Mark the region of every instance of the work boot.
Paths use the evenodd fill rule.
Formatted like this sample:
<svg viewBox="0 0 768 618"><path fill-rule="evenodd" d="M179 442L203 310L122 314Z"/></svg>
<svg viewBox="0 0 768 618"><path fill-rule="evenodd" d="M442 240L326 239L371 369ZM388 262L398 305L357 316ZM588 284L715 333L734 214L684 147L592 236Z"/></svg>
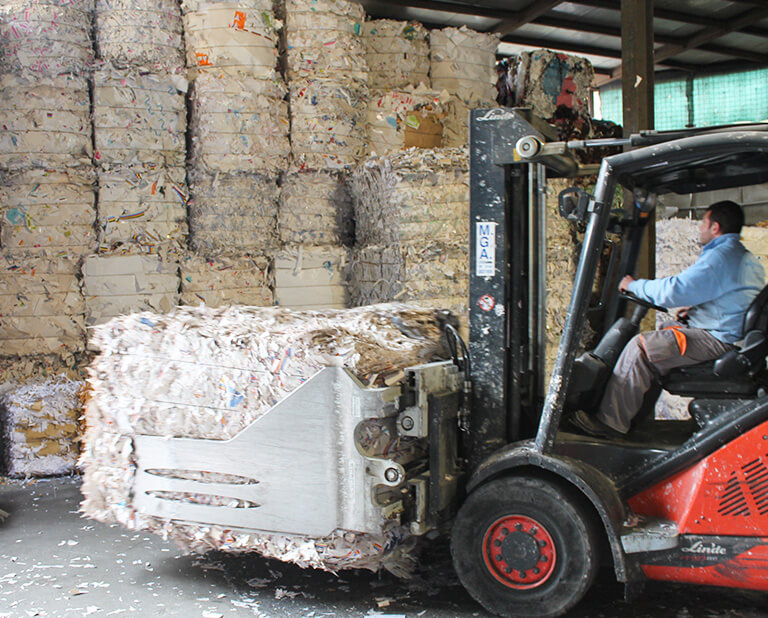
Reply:
<svg viewBox="0 0 768 618"><path fill-rule="evenodd" d="M581 410L577 410L569 419L570 423L586 434L594 437L613 438L622 438L623 434L606 425L594 417Z"/></svg>

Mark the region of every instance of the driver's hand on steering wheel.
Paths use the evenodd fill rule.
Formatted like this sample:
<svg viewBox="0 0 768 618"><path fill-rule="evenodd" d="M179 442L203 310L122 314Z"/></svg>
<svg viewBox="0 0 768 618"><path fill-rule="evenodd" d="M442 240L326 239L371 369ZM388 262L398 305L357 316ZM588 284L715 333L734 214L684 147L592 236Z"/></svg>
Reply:
<svg viewBox="0 0 768 618"><path fill-rule="evenodd" d="M682 307L678 309L675 315L675 320L682 323L687 323L689 318L689 312L691 308L690 306L688 307Z"/></svg>
<svg viewBox="0 0 768 618"><path fill-rule="evenodd" d="M630 275L626 275L619 283L618 290L625 293L628 291L628 287L631 282L635 281L635 278Z"/></svg>

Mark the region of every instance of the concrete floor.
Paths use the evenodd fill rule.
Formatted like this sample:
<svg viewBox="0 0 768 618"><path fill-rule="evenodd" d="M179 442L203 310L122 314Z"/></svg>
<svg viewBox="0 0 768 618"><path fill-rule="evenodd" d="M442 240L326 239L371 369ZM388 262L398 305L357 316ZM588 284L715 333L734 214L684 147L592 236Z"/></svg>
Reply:
<svg viewBox="0 0 768 618"><path fill-rule="evenodd" d="M181 616L203 618L252 616L309 618L353 616L461 618L487 616L458 583L443 542L438 540L425 547L421 569L414 580L405 582L386 574L343 572L339 577L253 556L208 555L204 557L186 556L160 538L82 519L77 511L80 498L78 478L64 478L25 483L0 481L0 508L10 512L10 518L0 525L0 618L39 616ZM649 583L642 602L626 606L621 599L622 589L606 572L571 616L586 618L629 616L637 618L683 617L768 617L768 594Z"/></svg>

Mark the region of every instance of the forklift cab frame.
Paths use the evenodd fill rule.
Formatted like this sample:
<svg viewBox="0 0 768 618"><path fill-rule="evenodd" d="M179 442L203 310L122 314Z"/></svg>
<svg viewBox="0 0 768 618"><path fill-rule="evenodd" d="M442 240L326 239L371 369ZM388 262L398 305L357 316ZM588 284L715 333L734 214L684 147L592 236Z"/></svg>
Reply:
<svg viewBox="0 0 768 618"><path fill-rule="evenodd" d="M718 521L722 511L698 514L710 526L688 523L685 504L668 504L670 483L682 482L689 501L705 495L722 504L727 498L713 488L719 480L701 481L707 459L725 456L732 466L721 474L745 474L733 460L762 458L765 449L757 434L768 436L768 395L721 400L717 413L699 428L689 422L683 438L670 444L609 441L574 435L561 431L561 421L611 216L611 206L617 183L643 197L622 223L629 239L611 285L634 271L650 197L669 192L688 193L745 186L768 181L768 124L676 132L645 132L623 140L584 142L547 142L551 129L524 110L498 109L472 111L470 122L470 355L473 369L467 456L471 475L466 488L468 494L453 524L452 547L455 567L463 584L482 605L498 615L558 616L575 605L591 585L601 547L606 546L618 580L625 583L628 597L649 577L765 590L768 563L749 576L731 581L706 571L743 559L744 548L768 547L768 508L760 523L747 530ZM597 170L580 166L570 152L579 148L622 144L639 148L604 158L585 214L587 221L572 294L549 386L544 397L545 215L546 178L593 173ZM625 309L615 295L607 303L601 336ZM710 548L717 561L684 562L697 547ZM691 470L698 479L681 482Z"/></svg>

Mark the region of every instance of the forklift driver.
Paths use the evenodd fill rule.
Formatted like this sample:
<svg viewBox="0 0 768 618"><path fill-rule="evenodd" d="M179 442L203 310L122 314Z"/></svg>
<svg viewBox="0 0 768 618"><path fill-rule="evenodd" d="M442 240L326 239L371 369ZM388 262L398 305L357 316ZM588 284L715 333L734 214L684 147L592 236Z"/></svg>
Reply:
<svg viewBox="0 0 768 618"><path fill-rule="evenodd" d="M760 262L740 243L740 234L744 219L742 208L733 201L721 201L711 205L700 222L699 241L703 248L700 256L693 265L678 275L655 280L635 279L628 274L619 283L619 291L628 291L641 299L666 307L680 307L676 317L678 321L664 324L659 330L641 333L629 341L619 358L608 382L597 412L594 417L579 409L571 418L572 423L589 435L604 437L617 437L628 432L633 418L641 409L646 392L650 389L655 376L664 375L674 368L697 364L717 358L735 347L735 343L743 337L743 318L750 304L765 284L765 274Z"/></svg>

